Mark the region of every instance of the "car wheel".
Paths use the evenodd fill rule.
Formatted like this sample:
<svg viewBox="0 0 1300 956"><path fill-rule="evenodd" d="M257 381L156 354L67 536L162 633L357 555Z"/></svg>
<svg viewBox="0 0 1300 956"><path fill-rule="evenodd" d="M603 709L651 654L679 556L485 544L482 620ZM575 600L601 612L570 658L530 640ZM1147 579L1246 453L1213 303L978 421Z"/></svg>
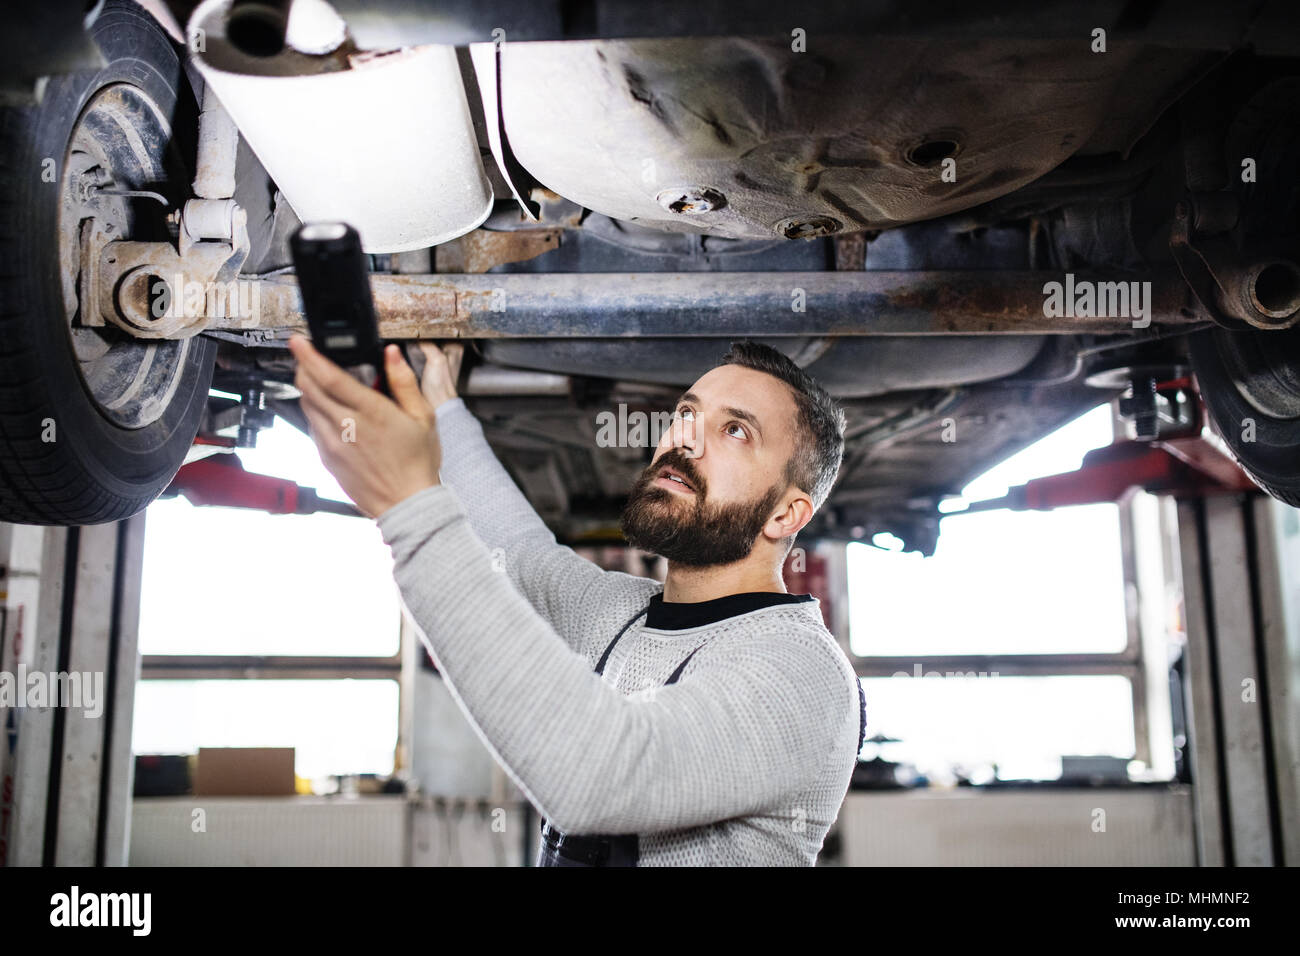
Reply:
<svg viewBox="0 0 1300 956"><path fill-rule="evenodd" d="M0 520L22 523L76 525L121 520L143 509L168 485L191 445L206 403L217 343L202 337L171 341L140 341L114 326L89 327L82 322L79 290L81 231L95 228L114 238L154 241L169 240L167 214L188 196L197 121L196 100L170 37L134 3L108 2L90 30L107 63L102 69L49 78L37 105L0 109L0 348ZM152 191L167 200L121 195L123 191Z"/></svg>
<svg viewBox="0 0 1300 956"><path fill-rule="evenodd" d="M1188 346L1201 395L1215 428L1252 479L1274 497L1293 506L1300 506L1300 326L1286 331L1230 331L1222 329L1205 330L1189 337Z"/></svg>

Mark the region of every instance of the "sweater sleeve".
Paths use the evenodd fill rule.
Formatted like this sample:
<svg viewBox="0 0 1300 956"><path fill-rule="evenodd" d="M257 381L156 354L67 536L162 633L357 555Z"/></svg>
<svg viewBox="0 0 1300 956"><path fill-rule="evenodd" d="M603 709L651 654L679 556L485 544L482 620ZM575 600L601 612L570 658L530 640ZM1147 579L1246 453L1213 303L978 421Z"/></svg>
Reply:
<svg viewBox="0 0 1300 956"><path fill-rule="evenodd" d="M490 552L472 531L454 492L440 484L417 493L379 516L379 526L395 557L395 575L404 604L460 706L483 741L532 802L563 832L588 834L669 831L779 807L819 772L844 728L846 686L838 663L819 642L790 628L768 633L759 630L697 654L688 673L675 684L626 696L596 675L492 565Z"/></svg>
<svg viewBox="0 0 1300 956"><path fill-rule="evenodd" d="M582 609L605 598L603 584L615 589L625 588L632 575L605 570L559 543L494 454L480 424L458 396L441 403L435 410L443 455L440 479L452 488L463 507L473 530L492 554L493 566L504 572L522 595L574 649L583 654L592 650L580 644L584 636L578 624Z"/></svg>

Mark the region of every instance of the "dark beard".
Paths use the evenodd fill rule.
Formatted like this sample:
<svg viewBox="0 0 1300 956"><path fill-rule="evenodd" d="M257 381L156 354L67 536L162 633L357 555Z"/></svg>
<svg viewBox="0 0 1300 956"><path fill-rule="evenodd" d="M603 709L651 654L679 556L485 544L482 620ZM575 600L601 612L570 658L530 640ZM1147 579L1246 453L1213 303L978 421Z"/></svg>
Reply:
<svg viewBox="0 0 1300 956"><path fill-rule="evenodd" d="M644 471L630 493L621 518L621 527L626 540L633 546L683 565L699 567L730 564L748 557L783 490L780 484L774 486L761 500L713 507L706 503L706 489L691 462L678 448L662 456ZM658 471L669 465L685 477L695 492L695 501L679 500L681 496L653 484Z"/></svg>

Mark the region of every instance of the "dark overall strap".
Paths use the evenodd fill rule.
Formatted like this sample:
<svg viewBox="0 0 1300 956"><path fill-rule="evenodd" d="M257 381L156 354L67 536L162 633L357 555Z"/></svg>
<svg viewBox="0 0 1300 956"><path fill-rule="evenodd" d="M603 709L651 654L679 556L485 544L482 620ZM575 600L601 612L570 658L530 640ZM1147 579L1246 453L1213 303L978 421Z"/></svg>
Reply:
<svg viewBox="0 0 1300 956"><path fill-rule="evenodd" d="M860 731L858 745L858 754L860 754L863 745L865 741L866 719L866 707L865 696L862 685L861 680L857 679L860 711Z"/></svg>
<svg viewBox="0 0 1300 956"><path fill-rule="evenodd" d="M637 834L624 834L609 836L594 836L561 833L543 817L541 823L543 866L636 866L639 856L639 838ZM648 612L648 607L627 622L606 648L596 667L596 674L603 674L603 669L614 646L635 621ZM674 670L664 686L676 683L690 660L705 645L701 644L691 652Z"/></svg>
<svg viewBox="0 0 1300 956"><path fill-rule="evenodd" d="M687 656L677 667L665 683L665 686L676 683L682 673L687 665L693 657L704 645L700 645Z"/></svg>
<svg viewBox="0 0 1300 956"><path fill-rule="evenodd" d="M614 647L624 634L637 619L649 613L649 605L626 622L606 648L600 658L595 669L596 674L603 676L603 671L609 656Z"/></svg>

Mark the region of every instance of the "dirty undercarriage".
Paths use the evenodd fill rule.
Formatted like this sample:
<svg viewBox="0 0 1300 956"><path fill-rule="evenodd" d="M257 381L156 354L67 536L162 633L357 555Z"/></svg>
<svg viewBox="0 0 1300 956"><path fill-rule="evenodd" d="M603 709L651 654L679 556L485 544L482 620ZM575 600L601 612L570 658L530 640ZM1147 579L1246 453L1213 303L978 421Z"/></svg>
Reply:
<svg viewBox="0 0 1300 956"><path fill-rule="evenodd" d="M938 535L937 503L978 473L1126 387L1110 370L1159 367L1173 377L1187 368L1182 335L1213 324L1173 267L1168 223L1188 173L1188 144L1205 90L1255 69L1230 58L1227 40L1173 43L1149 26L1115 34L1107 54L1095 54L1071 27L1045 37L892 36L821 39L810 56L779 40L732 37L513 43L498 48L497 118L505 135L487 169L497 201L479 229L428 251L374 255L377 296L393 337L466 338L472 349L465 394L494 446L542 515L567 540L615 535L623 495L652 447L603 447L597 438L598 415L661 412L739 336L758 337L786 351L844 402L850 416L845 462L833 497L805 534L863 538L887 530L928 554ZM1114 280L1152 282L1149 320L1046 316L1042 285L1072 270ZM264 252L250 269L263 275L288 264L282 238L297 220L269 185L260 190ZM227 350L216 377L237 393L254 355L262 373L289 369L265 349ZM228 339L270 346L279 339L229 328ZM486 302L495 289L510 305L497 314ZM385 285L386 272L427 277Z"/></svg>

